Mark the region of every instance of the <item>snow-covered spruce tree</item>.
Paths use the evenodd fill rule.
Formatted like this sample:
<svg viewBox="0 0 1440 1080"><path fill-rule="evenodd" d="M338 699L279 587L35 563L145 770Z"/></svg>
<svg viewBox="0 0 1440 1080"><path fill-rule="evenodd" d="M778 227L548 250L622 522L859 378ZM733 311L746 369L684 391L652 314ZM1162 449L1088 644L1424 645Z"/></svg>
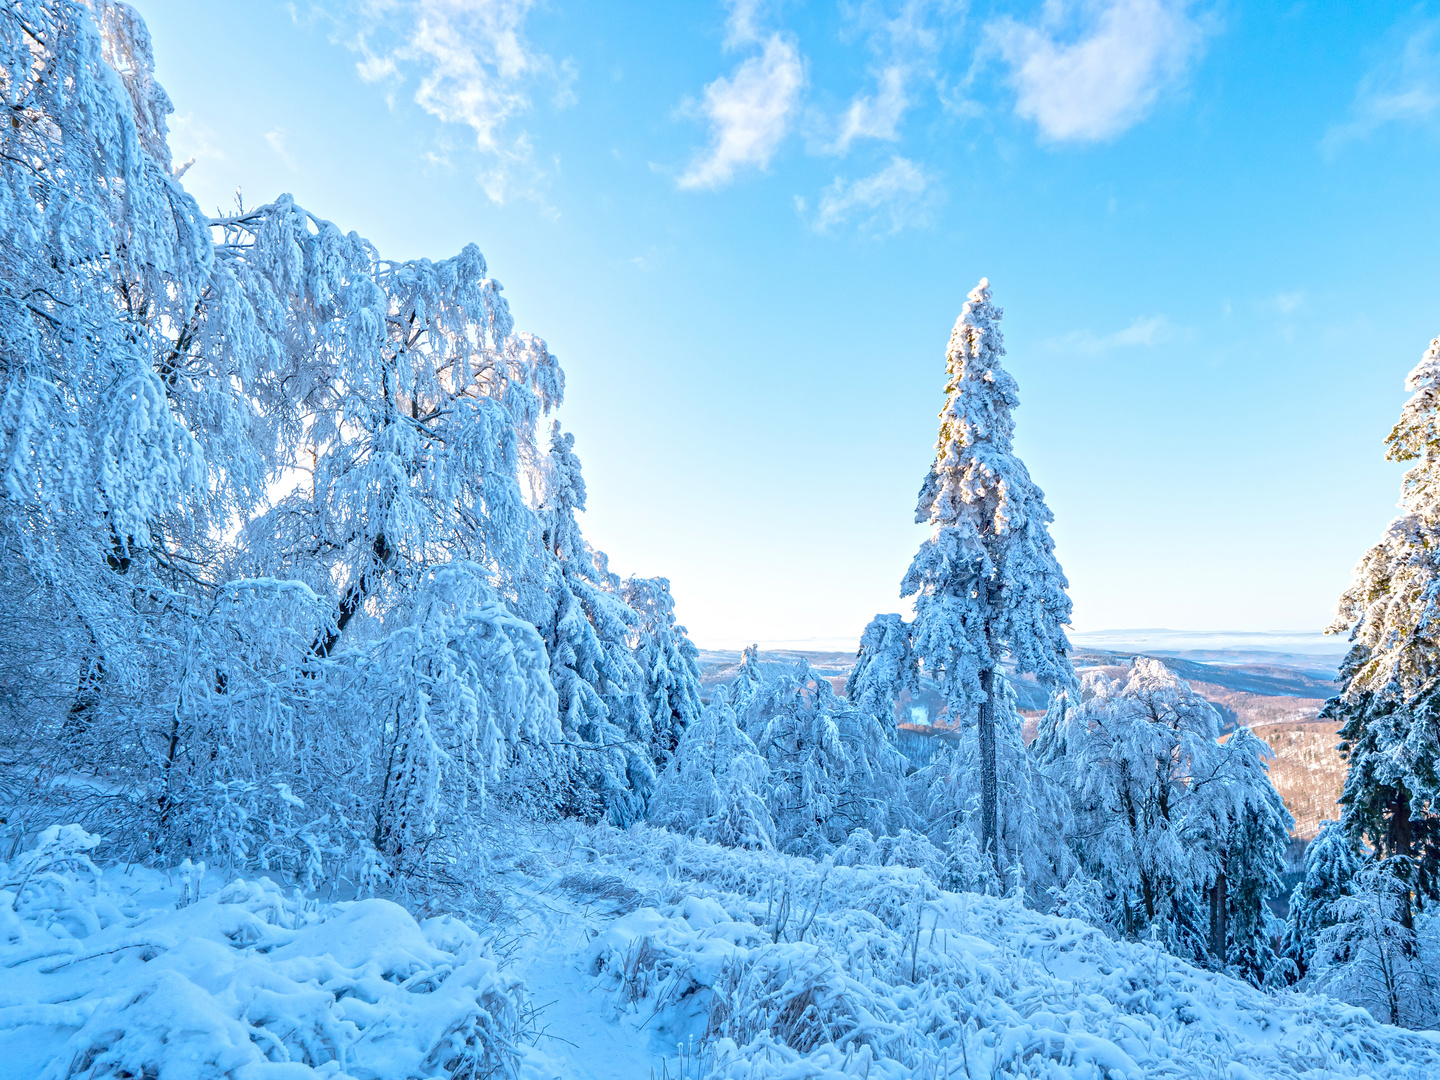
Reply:
<svg viewBox="0 0 1440 1080"><path fill-rule="evenodd" d="M1268 778L1258 741L1246 731L1219 743L1219 718L1213 707L1157 660L1138 657L1122 682L1097 671L1085 673L1080 701L1055 722L1046 772L1070 794L1077 855L1086 874L1100 882L1109 905L1106 920L1118 933L1137 938L1156 931L1172 953L1217 966L1231 965L1255 983L1264 980L1274 963L1267 944L1272 935L1264 900L1278 889L1290 818Z"/></svg>
<svg viewBox="0 0 1440 1080"><path fill-rule="evenodd" d="M767 850L775 845L775 826L765 798L769 785L769 768L751 740L741 729L729 700L727 687L720 686L699 717L683 729L676 749L661 778L647 812L651 823L731 847Z"/></svg>
<svg viewBox="0 0 1440 1080"><path fill-rule="evenodd" d="M767 683L758 658L758 644L744 647L736 676L729 686L729 699L743 727L752 738L758 736L758 731L752 721L753 708Z"/></svg>
<svg viewBox="0 0 1440 1080"><path fill-rule="evenodd" d="M1267 763L1273 751L1248 728L1239 728L1222 744L1216 774L1193 781L1213 818L1214 873L1207 889L1210 919L1210 952L1216 964L1258 986L1285 980L1273 944L1283 931L1283 925L1271 912L1266 899L1282 894L1282 875L1293 819L1269 777Z"/></svg>
<svg viewBox="0 0 1440 1080"><path fill-rule="evenodd" d="M1440 899L1440 694L1440 510L1440 340L1436 338L1406 381L1412 395L1387 440L1387 458L1411 464L1402 481L1401 512L1357 566L1352 584L1342 596L1329 633L1350 632L1351 647L1340 669L1341 690L1321 714L1340 723L1341 751L1349 763L1341 803L1346 808L1343 820L1358 840L1363 837L1382 857L1405 856L1413 869L1412 900L1422 906Z"/></svg>
<svg viewBox="0 0 1440 1080"><path fill-rule="evenodd" d="M1286 927L1281 940L1281 954L1295 965L1294 978L1303 977L1312 965L1319 934L1332 924L1332 904L1348 893L1352 879L1367 863L1367 856L1357 849L1352 833L1339 822L1326 821L1306 848L1303 878L1295 886L1290 896Z"/></svg>
<svg viewBox="0 0 1440 1080"><path fill-rule="evenodd" d="M999 324L1003 311L991 303L988 280L983 279L970 294L951 335L947 359L946 403L941 410L935 460L920 491L915 521L931 525L931 537L922 544L902 584L902 596L914 596L916 616L911 626L912 649L926 676L939 686L953 722L976 725L979 747L981 844L1000 870L997 752L997 670L1007 657L1015 673L1033 673L1045 684L1061 688L1074 683L1064 628L1070 621L1069 585L1055 557L1048 526L1054 518L1021 460L1012 452L1013 410L1020 404L1015 380L1000 362L1005 352Z"/></svg>
<svg viewBox="0 0 1440 1080"><path fill-rule="evenodd" d="M621 596L640 619L632 631L632 649L644 676L644 691L650 714L652 735L650 753L658 768L663 768L672 755L685 729L698 718L702 709L697 649L688 637L686 629L675 622L674 605L668 579L630 577L624 582Z"/></svg>
<svg viewBox="0 0 1440 1080"><path fill-rule="evenodd" d="M893 746L883 726L874 717L838 698L827 678L813 674L803 659L792 671L780 673L759 691L750 707L756 746L769 765L769 805L776 824L776 843L782 850L814 857L845 841L852 831L861 827L880 837L911 825L903 787L904 758Z"/></svg>
<svg viewBox="0 0 1440 1080"><path fill-rule="evenodd" d="M575 514L585 508L586 492L572 434L562 432L557 422L552 428L540 514L547 561L546 593L553 612L540 623L550 655L551 677L559 696L560 719L567 736L585 746L570 751L577 785L568 785L566 810L586 816L604 815L614 824L627 825L641 818L656 779L650 749L656 737L646 697L645 676L629 644L641 618L620 598L621 581L606 568L606 560L583 539Z"/></svg>
<svg viewBox="0 0 1440 1080"><path fill-rule="evenodd" d="M909 629L899 614L879 614L867 625L862 634L855 664L847 678L846 697L853 706L874 717L890 732L894 729L897 698L902 691L916 689L918 674L911 647Z"/></svg>
<svg viewBox="0 0 1440 1080"><path fill-rule="evenodd" d="M1424 948L1413 929L1410 896L1415 874L1406 857L1398 855L1371 863L1353 875L1348 891L1331 903L1328 917L1331 923L1318 932L1314 959L1315 989L1368 1009L1381 1022L1417 1028L1433 1026L1440 1018L1440 979L1433 973L1440 956L1428 955L1434 947Z"/></svg>

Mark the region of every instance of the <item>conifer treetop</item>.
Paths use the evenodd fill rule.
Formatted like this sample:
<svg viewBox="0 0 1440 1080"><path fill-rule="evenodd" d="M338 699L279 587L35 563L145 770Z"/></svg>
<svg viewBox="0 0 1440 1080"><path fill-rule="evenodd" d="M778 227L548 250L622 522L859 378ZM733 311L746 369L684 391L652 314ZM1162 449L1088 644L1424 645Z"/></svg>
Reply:
<svg viewBox="0 0 1440 1080"><path fill-rule="evenodd" d="M1020 402L1015 379L1001 364L1005 351L999 323L1004 311L991 302L988 279L983 279L969 295L951 335L947 356L946 402L941 409L935 459L919 494L916 521L932 525L931 537L922 544L902 584L901 596L915 595L917 616L912 635L917 657L947 684L954 704L963 705L979 693L978 673L1008 655L1017 667L1055 686L1074 683L1064 631L1071 614L1067 580L1056 559L1049 527L1054 518L1023 462L1013 453L1014 410Z"/></svg>
<svg viewBox="0 0 1440 1080"><path fill-rule="evenodd" d="M1399 462L1418 462L1404 474L1401 506L1412 513L1419 514L1433 520L1440 514L1440 502L1437 498L1436 482L1440 479L1440 336L1432 340L1424 356L1407 377L1406 388L1413 394L1402 410L1401 416L1387 438L1387 459Z"/></svg>

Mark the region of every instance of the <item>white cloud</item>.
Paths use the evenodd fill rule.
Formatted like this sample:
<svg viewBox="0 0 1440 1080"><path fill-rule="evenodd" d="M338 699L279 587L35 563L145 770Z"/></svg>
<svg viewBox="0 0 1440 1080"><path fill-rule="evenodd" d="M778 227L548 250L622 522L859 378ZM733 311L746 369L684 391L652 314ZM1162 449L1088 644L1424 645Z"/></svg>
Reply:
<svg viewBox="0 0 1440 1080"><path fill-rule="evenodd" d="M1043 136L1054 141L1094 141L1115 137L1145 117L1164 91L1182 83L1203 42L1203 30L1191 13L1191 0L1047 0L1039 25L1027 25L1005 17L990 24L987 34L1011 68L1011 82L1017 94L1016 114L1036 122Z"/></svg>
<svg viewBox="0 0 1440 1080"><path fill-rule="evenodd" d="M870 176L848 182L838 178L821 196L812 226L817 231L824 232L837 225L854 220L862 231L892 234L908 226L924 223L937 196L932 179L915 162L896 156L885 168ZM803 212L804 202L797 199L797 207Z"/></svg>
<svg viewBox="0 0 1440 1080"><path fill-rule="evenodd" d="M531 195L540 170L533 161L530 137L515 124L531 107L531 93L538 84L553 86L552 100L559 106L573 99L569 89L574 70L535 50L524 36L525 21L536 0L366 0L357 16L363 27L348 42L361 56L355 69L366 82L416 79L415 102L442 122L470 127L483 162L479 179L488 197L500 204L513 195ZM337 16L344 24L355 17Z"/></svg>
<svg viewBox="0 0 1440 1080"><path fill-rule="evenodd" d="M1440 20L1425 23L1407 36L1395 54L1361 79L1346 123L1331 127L1322 141L1322 150L1332 155L1346 143L1366 137L1382 126L1393 123L1412 124L1423 123L1440 117Z"/></svg>
<svg viewBox="0 0 1440 1080"><path fill-rule="evenodd" d="M740 63L731 76L719 78L705 87L704 99L695 109L709 120L711 135L710 146L696 158L676 182L681 189L716 189L731 182L737 170L746 167L766 167L793 124L805 79L804 62L795 43L777 33L766 38L762 53Z"/></svg>
<svg viewBox="0 0 1440 1080"><path fill-rule="evenodd" d="M1176 338L1179 332L1163 315L1147 317L1137 317L1126 328L1104 335L1098 335L1088 330L1075 331L1045 343L1050 349L1092 355L1108 352L1118 348L1135 347L1152 347L1170 342Z"/></svg>
<svg viewBox="0 0 1440 1080"><path fill-rule="evenodd" d="M885 66L879 74L877 90L873 95L858 95L852 101L843 118L840 132L833 147L837 153L845 153L856 138L870 138L892 141L897 138L899 124L910 103L906 84L909 77L909 69L900 63Z"/></svg>
<svg viewBox="0 0 1440 1080"><path fill-rule="evenodd" d="M875 2L862 4L852 15L865 34L870 50L882 60L871 70L875 80L875 91L855 96L841 118L839 131L829 150L844 155L856 139L867 138L895 141L902 118L913 102L909 88L919 77L932 76L946 21L964 12L965 0L904 0L892 18Z"/></svg>
<svg viewBox="0 0 1440 1080"><path fill-rule="evenodd" d="M766 0L726 0L731 12L727 19L725 44L726 48L734 48L759 42L763 36L760 30L760 17Z"/></svg>

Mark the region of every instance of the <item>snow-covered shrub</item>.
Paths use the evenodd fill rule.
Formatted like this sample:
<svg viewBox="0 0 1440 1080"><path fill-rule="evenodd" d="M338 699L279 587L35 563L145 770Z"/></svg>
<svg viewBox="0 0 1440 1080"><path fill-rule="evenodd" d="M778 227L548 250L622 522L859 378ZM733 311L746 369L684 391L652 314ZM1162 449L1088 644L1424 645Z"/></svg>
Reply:
<svg viewBox="0 0 1440 1080"><path fill-rule="evenodd" d="M0 889L0 961L28 1004L0 1003L0 1031L24 1031L19 1060L8 1060L0 1071L57 1080L73 1077L324 1077L347 1080L384 1076L516 1077L529 1010L520 982L500 969L476 933L450 917L417 921L396 904L376 899L325 906L286 895L271 880L235 881L207 897L183 889L174 911L140 907L128 891L144 887L153 903L158 873L76 872L94 838L70 825L43 833L37 845L4 871L6 883L28 867L44 866L18 894L11 885ZM39 893L32 884L43 876L49 881Z"/></svg>
<svg viewBox="0 0 1440 1080"><path fill-rule="evenodd" d="M658 1039L698 1046L709 1075L744 1078L880 1076L902 1078L969 1075L1032 1077L1170 1077L1203 1080L1228 1073L1300 1080L1319 1076L1423 1079L1440 1064L1440 1050L1430 1036L1382 1027L1364 1012L1323 997L1261 991L1217 972L1201 970L1146 943L1118 941L1079 920L1042 915L1007 898L941 893L916 871L893 868L827 866L773 852L730 851L661 831L577 829L553 839L561 851L580 845L613 874L665 898L608 924L585 951L589 968L614 995L615 1021ZM778 899L788 890L798 917L777 926Z"/></svg>

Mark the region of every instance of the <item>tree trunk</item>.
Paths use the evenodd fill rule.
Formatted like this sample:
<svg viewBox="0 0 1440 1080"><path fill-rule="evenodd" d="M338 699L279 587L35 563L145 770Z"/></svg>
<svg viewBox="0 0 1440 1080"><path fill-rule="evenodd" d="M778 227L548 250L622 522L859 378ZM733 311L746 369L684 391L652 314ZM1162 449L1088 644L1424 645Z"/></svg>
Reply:
<svg viewBox="0 0 1440 1080"><path fill-rule="evenodd" d="M1216 959L1218 968L1223 970L1226 964L1228 931L1227 922L1228 886L1223 858L1215 880L1210 890L1210 933L1211 937L1210 948Z"/></svg>
<svg viewBox="0 0 1440 1080"><path fill-rule="evenodd" d="M1403 784L1397 784L1395 798L1391 807L1391 815L1387 830L1386 845L1389 854L1410 857L1412 853L1412 830L1410 816L1410 795ZM1411 890L1407 888L1404 895L1401 916L1402 925L1408 930L1413 930L1413 914L1411 898Z"/></svg>
<svg viewBox="0 0 1440 1080"><path fill-rule="evenodd" d="M1003 883L1005 879L1000 860L998 832L998 791L995 716L994 669L986 669L980 673L980 682L985 698L980 708L978 726L980 762L982 848L989 853L997 875Z"/></svg>

